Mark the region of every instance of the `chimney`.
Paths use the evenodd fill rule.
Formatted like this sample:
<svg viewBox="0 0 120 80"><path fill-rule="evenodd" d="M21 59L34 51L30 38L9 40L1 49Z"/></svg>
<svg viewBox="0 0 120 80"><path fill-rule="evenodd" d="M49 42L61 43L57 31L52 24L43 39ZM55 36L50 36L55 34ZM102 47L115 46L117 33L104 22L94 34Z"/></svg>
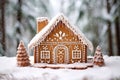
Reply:
<svg viewBox="0 0 120 80"><path fill-rule="evenodd" d="M38 33L48 24L49 20L47 17L40 17L38 18L37 19L37 33Z"/></svg>

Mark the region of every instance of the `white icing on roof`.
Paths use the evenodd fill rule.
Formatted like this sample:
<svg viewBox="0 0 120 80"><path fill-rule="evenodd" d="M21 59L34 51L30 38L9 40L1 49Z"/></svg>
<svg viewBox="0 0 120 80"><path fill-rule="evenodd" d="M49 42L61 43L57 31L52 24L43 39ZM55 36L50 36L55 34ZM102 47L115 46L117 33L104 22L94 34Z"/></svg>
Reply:
<svg viewBox="0 0 120 80"><path fill-rule="evenodd" d="M50 20L46 17L40 17L36 18L37 20L37 22L41 22L47 20L49 21Z"/></svg>
<svg viewBox="0 0 120 80"><path fill-rule="evenodd" d="M37 34L35 36L30 42L28 45L28 48L31 48L37 46L39 43L40 45L40 41L41 43L47 36L55 27L59 21L62 21L70 30L74 32L74 34L78 36L78 37L83 43L84 44L92 51L93 51L93 45L92 44L85 36L79 29L76 28L78 27L71 26L71 25L68 21L66 17L61 13L57 15L47 24L49 25L46 26Z"/></svg>

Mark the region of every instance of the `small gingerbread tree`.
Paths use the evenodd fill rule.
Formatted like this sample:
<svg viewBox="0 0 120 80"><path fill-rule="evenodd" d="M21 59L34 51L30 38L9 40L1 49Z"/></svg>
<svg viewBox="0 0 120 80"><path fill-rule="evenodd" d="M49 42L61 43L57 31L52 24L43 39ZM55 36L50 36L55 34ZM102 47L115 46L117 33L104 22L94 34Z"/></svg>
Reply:
<svg viewBox="0 0 120 80"><path fill-rule="evenodd" d="M17 54L16 58L17 56L17 65L21 67L28 66L30 65L30 62L29 57L27 53L26 49L23 42L21 41L18 47Z"/></svg>
<svg viewBox="0 0 120 80"><path fill-rule="evenodd" d="M104 65L104 61L103 56L101 51L101 47L99 46L97 46L94 57L94 62L93 62L95 65L102 66Z"/></svg>

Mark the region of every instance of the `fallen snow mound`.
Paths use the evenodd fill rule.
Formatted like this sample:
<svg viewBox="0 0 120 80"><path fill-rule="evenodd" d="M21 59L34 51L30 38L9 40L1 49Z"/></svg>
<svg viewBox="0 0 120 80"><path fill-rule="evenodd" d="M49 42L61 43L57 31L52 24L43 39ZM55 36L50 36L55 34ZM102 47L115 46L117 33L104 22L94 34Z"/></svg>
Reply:
<svg viewBox="0 0 120 80"><path fill-rule="evenodd" d="M0 80L120 80L120 68L119 70L120 64L120 57L116 56L112 57L104 56L105 62L105 66L101 67L95 66L91 68L88 68L84 70L80 70L64 69L53 69L47 68L43 69L43 68L25 67L17 67L16 64L16 58L14 57L10 58L6 57L0 57ZM33 61L33 57L30 57L31 61Z"/></svg>

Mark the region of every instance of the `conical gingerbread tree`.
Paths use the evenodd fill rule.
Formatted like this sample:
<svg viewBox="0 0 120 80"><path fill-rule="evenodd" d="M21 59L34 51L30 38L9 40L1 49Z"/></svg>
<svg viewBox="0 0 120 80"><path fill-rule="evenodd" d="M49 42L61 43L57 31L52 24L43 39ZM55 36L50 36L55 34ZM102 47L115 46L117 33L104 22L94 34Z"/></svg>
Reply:
<svg viewBox="0 0 120 80"><path fill-rule="evenodd" d="M16 58L17 56L17 65L21 67L28 66L30 65L30 62L29 57L27 53L26 49L23 42L21 41L18 47L17 54Z"/></svg>
<svg viewBox="0 0 120 80"><path fill-rule="evenodd" d="M101 51L101 47L99 46L97 46L94 57L94 62L93 62L95 65L102 66L104 65L104 61L103 56Z"/></svg>

